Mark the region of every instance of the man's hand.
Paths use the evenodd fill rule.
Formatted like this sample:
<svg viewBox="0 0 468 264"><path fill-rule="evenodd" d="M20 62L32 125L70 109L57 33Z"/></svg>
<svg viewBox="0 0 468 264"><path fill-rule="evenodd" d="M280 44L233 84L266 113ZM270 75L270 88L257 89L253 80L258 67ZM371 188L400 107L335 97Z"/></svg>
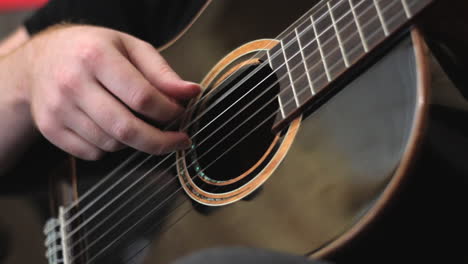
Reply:
<svg viewBox="0 0 468 264"><path fill-rule="evenodd" d="M42 33L14 52L16 57L15 63L24 64L20 68L26 73L22 79L20 89L30 109L35 126L47 139L59 147L77 157L88 160L98 159L104 152L117 151L126 145L151 154L163 154L174 150L186 148L190 145L190 141L185 133L161 131L135 116L131 110L155 121L168 123L184 111L177 101L188 99L198 94L200 90L199 85L181 80L160 55L151 45L124 33L102 28L86 26L61 26Z"/></svg>

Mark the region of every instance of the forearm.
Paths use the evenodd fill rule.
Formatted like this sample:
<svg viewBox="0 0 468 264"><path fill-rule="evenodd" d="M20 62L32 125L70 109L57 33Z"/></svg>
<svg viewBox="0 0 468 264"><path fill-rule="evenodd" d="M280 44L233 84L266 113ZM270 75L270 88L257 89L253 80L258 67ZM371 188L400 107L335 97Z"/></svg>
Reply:
<svg viewBox="0 0 468 264"><path fill-rule="evenodd" d="M26 99L25 91L26 87L23 87L24 79L24 70L19 68L17 64L13 65L16 60L22 60L19 54L11 53L0 58L0 113L0 133L1 137L0 144L0 175L2 175L17 162L18 158L23 155L29 145L33 142L34 138L38 135L34 127L30 112L29 106Z"/></svg>

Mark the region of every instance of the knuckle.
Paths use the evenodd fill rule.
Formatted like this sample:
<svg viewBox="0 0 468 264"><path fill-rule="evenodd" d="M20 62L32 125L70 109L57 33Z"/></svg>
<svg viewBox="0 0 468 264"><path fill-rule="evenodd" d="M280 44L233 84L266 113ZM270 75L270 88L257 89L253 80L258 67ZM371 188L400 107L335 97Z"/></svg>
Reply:
<svg viewBox="0 0 468 264"><path fill-rule="evenodd" d="M94 64L100 61L100 57L101 58L104 51L103 45L96 40L84 40L79 44L78 44L76 52L76 56L78 57L79 61L85 64Z"/></svg>
<svg viewBox="0 0 468 264"><path fill-rule="evenodd" d="M117 140L110 139L103 143L103 144L102 148L106 151L110 152L114 152L120 150L121 146L120 142L116 141Z"/></svg>
<svg viewBox="0 0 468 264"><path fill-rule="evenodd" d="M56 136L57 132L55 124L51 118L49 118L45 115L42 115L38 117L36 121L36 125L39 131L45 136L51 140L52 139Z"/></svg>
<svg viewBox="0 0 468 264"><path fill-rule="evenodd" d="M73 94L77 90L80 85L81 79L80 72L69 68L70 69L60 69L62 70L56 72L55 77L55 78L59 92L64 95L69 95Z"/></svg>
<svg viewBox="0 0 468 264"><path fill-rule="evenodd" d="M130 106L135 110L139 112L144 112L148 110L151 106L152 102L152 95L148 90L152 88L146 88L144 89L137 89L133 94L131 98Z"/></svg>
<svg viewBox="0 0 468 264"><path fill-rule="evenodd" d="M58 118L59 116L62 112L63 105L64 103L61 97L51 97L48 101L46 106L47 112L43 115L46 116L51 116L49 117L44 117L42 118L50 122L52 116Z"/></svg>
<svg viewBox="0 0 468 264"><path fill-rule="evenodd" d="M126 142L130 141L134 139L137 133L135 129L129 121L118 121L114 126L112 130L113 135L117 138L116 139L122 142Z"/></svg>
<svg viewBox="0 0 468 264"><path fill-rule="evenodd" d="M106 142L108 141L107 138L97 126L90 122L82 122L82 132L83 130L85 134L86 132L88 137L90 141L94 142L99 146L105 146Z"/></svg>
<svg viewBox="0 0 468 264"><path fill-rule="evenodd" d="M82 153L78 154L78 156L85 160L94 161L98 160L102 158L104 154L104 152L96 148L90 148L90 149L85 151Z"/></svg>
<svg viewBox="0 0 468 264"><path fill-rule="evenodd" d="M172 75L173 73L173 71L171 67L166 62L162 62L159 68L159 74L164 75Z"/></svg>

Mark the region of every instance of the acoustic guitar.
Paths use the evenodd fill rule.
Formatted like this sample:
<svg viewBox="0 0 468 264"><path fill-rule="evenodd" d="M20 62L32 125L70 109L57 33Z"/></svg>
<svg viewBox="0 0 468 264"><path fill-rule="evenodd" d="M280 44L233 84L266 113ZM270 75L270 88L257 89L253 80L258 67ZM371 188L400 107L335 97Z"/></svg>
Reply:
<svg viewBox="0 0 468 264"><path fill-rule="evenodd" d="M380 261L400 260L409 252L417 261L423 252L430 253L432 261L443 255L444 243L450 243L453 250L459 248L441 234L453 234L460 219L447 213L449 225L437 226L439 211L428 214L421 212L433 206L425 198L446 194L431 193L431 175L449 178L450 172L434 166L443 164L422 157L435 157L437 153L428 151L434 138L431 133L433 114L440 119L429 98L429 65L426 45L414 22L422 18L434 3L430 0L322 0L314 6L307 0L284 7L279 16L266 11L273 1L208 1L185 29L192 27L186 34L178 36L161 50L178 72L180 67L190 65L191 71L204 71L202 64L218 60L219 50L209 58L200 59L200 53L186 51L197 48L197 44L189 44L195 34L205 32L192 23L207 8L207 17L225 4L230 11L252 12L257 20L243 21L243 13L228 12L210 19L226 22L227 35L240 30L240 37L230 44L251 36L249 32L262 32L258 38L240 46L218 61L201 82L204 92L187 104L185 115L165 128L186 131L194 142L190 148L160 157L130 150L114 154L99 163L83 163L72 160L69 164L73 173L53 177L51 184L55 215L44 226L46 255L50 264L167 262L204 248L232 246L259 247L339 261ZM283 24L294 15L277 37L269 36L261 27ZM438 208L453 208L447 202ZM432 182L444 186L441 179ZM239 27L243 23L251 23L246 27ZM454 198L451 205L459 205Z"/></svg>

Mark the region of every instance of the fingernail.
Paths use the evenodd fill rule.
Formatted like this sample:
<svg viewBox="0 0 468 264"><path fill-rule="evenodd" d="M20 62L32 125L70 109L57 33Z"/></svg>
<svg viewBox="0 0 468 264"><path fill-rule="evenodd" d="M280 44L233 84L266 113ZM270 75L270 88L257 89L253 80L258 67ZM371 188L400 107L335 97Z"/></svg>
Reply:
<svg viewBox="0 0 468 264"><path fill-rule="evenodd" d="M201 87L200 84L194 82L186 81L185 82L187 86L191 86L191 88L195 91L199 92L201 91Z"/></svg>

